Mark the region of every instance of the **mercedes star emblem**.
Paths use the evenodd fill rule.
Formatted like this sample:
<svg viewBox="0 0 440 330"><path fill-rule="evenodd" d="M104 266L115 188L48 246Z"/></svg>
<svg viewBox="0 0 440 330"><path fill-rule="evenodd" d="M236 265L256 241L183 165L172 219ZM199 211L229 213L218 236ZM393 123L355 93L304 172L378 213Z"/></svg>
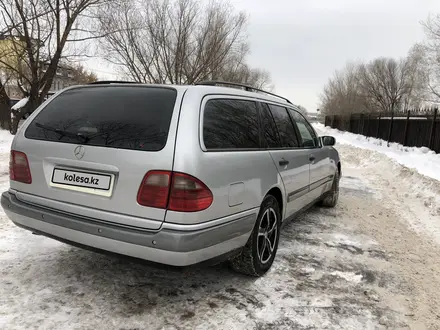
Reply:
<svg viewBox="0 0 440 330"><path fill-rule="evenodd" d="M74 153L75 157L79 160L83 158L85 153L85 149L82 145L78 146L74 149Z"/></svg>

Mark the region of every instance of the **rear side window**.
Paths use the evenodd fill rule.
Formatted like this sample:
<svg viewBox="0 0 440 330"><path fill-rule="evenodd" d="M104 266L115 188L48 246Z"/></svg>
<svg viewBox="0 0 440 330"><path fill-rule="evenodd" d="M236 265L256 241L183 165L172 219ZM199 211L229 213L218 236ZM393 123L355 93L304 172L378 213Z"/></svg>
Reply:
<svg viewBox="0 0 440 330"><path fill-rule="evenodd" d="M255 149L259 148L259 121L257 108L255 102L251 101L234 99L214 99L207 101L204 111L203 126L203 138L206 149Z"/></svg>
<svg viewBox="0 0 440 330"><path fill-rule="evenodd" d="M290 110L292 117L295 122L299 132L301 136L302 143L302 147L306 147L311 148L319 146L317 139L317 137L314 132L312 128L305 118L297 112L292 110Z"/></svg>
<svg viewBox="0 0 440 330"><path fill-rule="evenodd" d="M267 104L261 104L262 106L261 116L262 120L263 133L264 139L266 143L268 148L281 148L283 147L275 120Z"/></svg>
<svg viewBox="0 0 440 330"><path fill-rule="evenodd" d="M291 148L300 147L299 143L298 138L296 134L294 126L286 108L279 106L273 105L269 105L270 113L277 128L282 148ZM266 141L270 142L266 138Z"/></svg>
<svg viewBox="0 0 440 330"><path fill-rule="evenodd" d="M78 143L98 146L137 150L158 151L162 149L166 143L172 115L177 95L176 90L166 88L115 86L103 86L101 87L88 87L69 90L62 93L49 103L30 124L25 133L26 137L30 139L71 143Z"/></svg>

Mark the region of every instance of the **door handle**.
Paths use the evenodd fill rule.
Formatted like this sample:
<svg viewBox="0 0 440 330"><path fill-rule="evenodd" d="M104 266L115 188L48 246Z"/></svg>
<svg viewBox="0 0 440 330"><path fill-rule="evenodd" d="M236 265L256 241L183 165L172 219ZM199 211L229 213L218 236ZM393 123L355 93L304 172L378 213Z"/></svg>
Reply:
<svg viewBox="0 0 440 330"><path fill-rule="evenodd" d="M316 156L310 155L309 157L309 161L313 162L316 158L314 157Z"/></svg>
<svg viewBox="0 0 440 330"><path fill-rule="evenodd" d="M283 159L279 161L279 165L281 166L285 166L289 164L289 161L284 159Z"/></svg>

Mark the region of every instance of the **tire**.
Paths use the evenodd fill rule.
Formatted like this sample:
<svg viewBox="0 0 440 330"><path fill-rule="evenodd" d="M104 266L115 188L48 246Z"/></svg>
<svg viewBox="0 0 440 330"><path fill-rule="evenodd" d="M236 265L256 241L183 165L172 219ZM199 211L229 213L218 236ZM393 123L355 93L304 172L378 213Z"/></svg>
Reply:
<svg viewBox="0 0 440 330"><path fill-rule="evenodd" d="M253 230L246 244L238 255L230 261L232 268L239 273L258 277L264 275L270 269L277 252L280 234L281 224L281 219L279 206L275 197L271 195L267 195L263 201Z"/></svg>
<svg viewBox="0 0 440 330"><path fill-rule="evenodd" d="M332 208L336 206L339 198L339 183L340 179L339 175L339 171L337 170L334 176L332 187L330 191L325 194L323 199L320 204L321 204L321 206Z"/></svg>

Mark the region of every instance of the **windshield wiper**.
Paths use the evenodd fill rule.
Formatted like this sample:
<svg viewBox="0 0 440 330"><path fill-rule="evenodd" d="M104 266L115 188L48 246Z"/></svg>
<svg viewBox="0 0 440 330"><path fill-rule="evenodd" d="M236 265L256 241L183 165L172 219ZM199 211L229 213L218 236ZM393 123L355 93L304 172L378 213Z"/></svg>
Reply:
<svg viewBox="0 0 440 330"><path fill-rule="evenodd" d="M91 138L81 133L75 133L77 134L64 130L63 130L45 125L37 122L35 122L35 124L36 126L45 130L54 132L58 134L62 137L68 137L76 139L83 139L81 140L85 143L87 143L90 139Z"/></svg>

